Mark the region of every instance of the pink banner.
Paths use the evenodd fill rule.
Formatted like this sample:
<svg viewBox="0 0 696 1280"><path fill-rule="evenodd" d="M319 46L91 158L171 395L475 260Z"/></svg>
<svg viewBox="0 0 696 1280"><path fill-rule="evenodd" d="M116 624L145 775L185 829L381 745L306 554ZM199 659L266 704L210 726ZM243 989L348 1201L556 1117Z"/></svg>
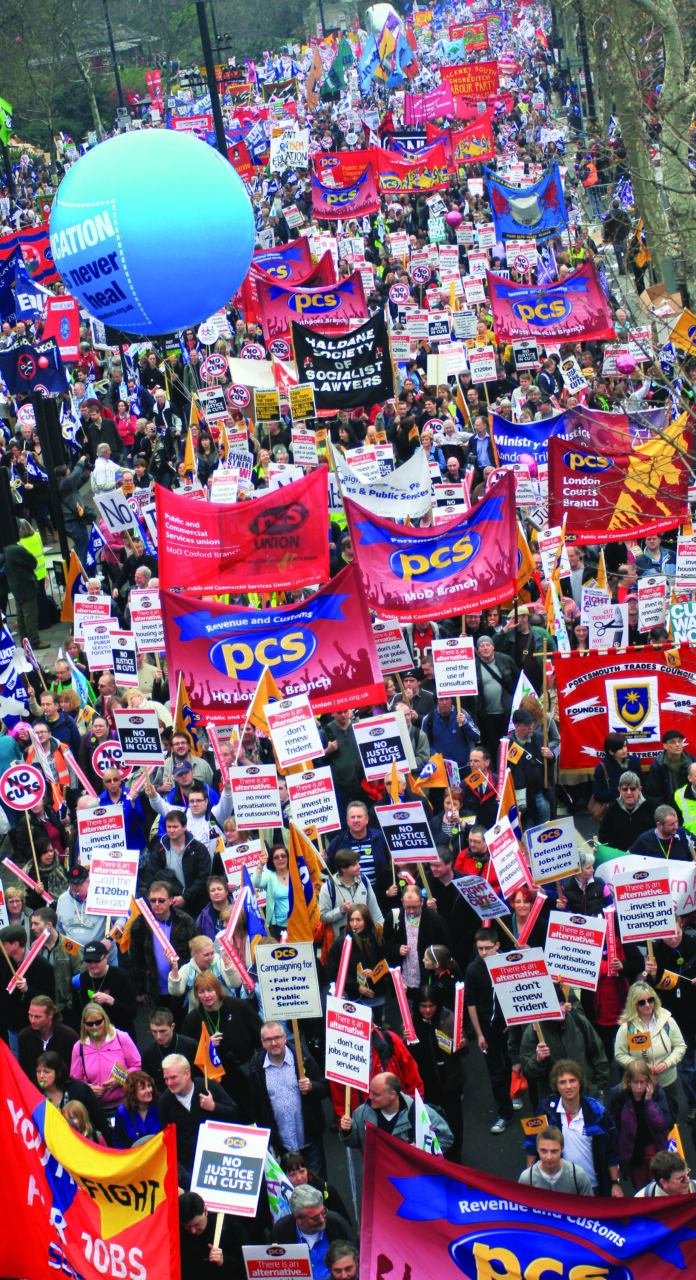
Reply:
<svg viewBox="0 0 696 1280"><path fill-rule="evenodd" d="M404 98L404 125L409 128L429 120L448 115L453 115L455 107L451 84L447 81L443 81L438 87L422 95L406 94Z"/></svg>
<svg viewBox="0 0 696 1280"><path fill-rule="evenodd" d="M321 333L343 334L350 330L352 321L363 321L368 318L368 313L361 274L356 271L338 285L317 289L289 288L266 280L260 281L258 286L259 308L264 335L267 343L277 338L289 338L291 321L298 321Z"/></svg>
<svg viewBox="0 0 696 1280"><path fill-rule="evenodd" d="M312 181L312 212L316 218L334 220L368 216L378 211L380 202L372 164L369 164L363 174L351 184L342 187L322 185L315 177Z"/></svg>
<svg viewBox="0 0 696 1280"><path fill-rule="evenodd" d="M454 1016L454 1026L453 1051L455 1052L463 1047L466 1039L464 1032L464 1008L465 984L463 981L455 983Z"/></svg>
<svg viewBox="0 0 696 1280"><path fill-rule="evenodd" d="M303 237L283 248L287 251L282 256L256 255L240 290L242 307L247 324L250 320L259 321L258 285L262 280L271 283L275 281L298 288L317 287L336 283L336 273L332 253L327 250L317 264L313 266L308 239Z"/></svg>
<svg viewBox="0 0 696 1280"><path fill-rule="evenodd" d="M543 287L515 284L490 272L486 273L496 341L501 342L533 338L542 341L556 340L566 342L614 339L615 333L610 309L599 282L594 264L587 262L558 283Z"/></svg>
<svg viewBox="0 0 696 1280"><path fill-rule="evenodd" d="M613 905L603 909L603 914L605 918L607 926L606 936L607 956L608 963L610 967L618 958L616 934L615 929L616 909Z"/></svg>

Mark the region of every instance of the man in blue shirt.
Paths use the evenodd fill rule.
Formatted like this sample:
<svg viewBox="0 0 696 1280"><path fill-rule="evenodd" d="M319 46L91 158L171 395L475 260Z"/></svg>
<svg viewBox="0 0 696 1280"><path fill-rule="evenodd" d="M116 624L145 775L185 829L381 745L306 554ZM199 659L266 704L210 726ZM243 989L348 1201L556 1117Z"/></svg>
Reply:
<svg viewBox="0 0 696 1280"><path fill-rule="evenodd" d="M313 1280L330 1280L330 1272L325 1260L329 1246L336 1239L354 1241L354 1233L348 1222L339 1214L325 1210L322 1190L308 1185L303 1185L295 1189L290 1198L291 1216L282 1217L272 1226L270 1238L273 1243L288 1244L306 1243L308 1247Z"/></svg>

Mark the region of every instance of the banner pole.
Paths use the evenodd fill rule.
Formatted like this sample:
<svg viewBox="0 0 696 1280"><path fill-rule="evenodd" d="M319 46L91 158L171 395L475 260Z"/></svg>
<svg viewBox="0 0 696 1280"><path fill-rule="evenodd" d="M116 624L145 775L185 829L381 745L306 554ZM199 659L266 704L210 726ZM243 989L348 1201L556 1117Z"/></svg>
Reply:
<svg viewBox="0 0 696 1280"><path fill-rule="evenodd" d="M548 748L548 701L547 678L547 641L544 637L543 644L543 673L542 696L543 724L543 748ZM546 788L548 784L548 758L544 755L544 787Z"/></svg>
<svg viewBox="0 0 696 1280"><path fill-rule="evenodd" d="M30 822L29 811L25 809L25 814L29 839L36 875L38 885L41 885L41 881L38 864Z"/></svg>

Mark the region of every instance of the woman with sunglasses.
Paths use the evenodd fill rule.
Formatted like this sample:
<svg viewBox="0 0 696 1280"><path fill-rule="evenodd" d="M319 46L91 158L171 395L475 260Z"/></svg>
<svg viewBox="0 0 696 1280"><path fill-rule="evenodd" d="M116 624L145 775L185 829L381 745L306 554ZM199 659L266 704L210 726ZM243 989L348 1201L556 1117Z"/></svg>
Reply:
<svg viewBox="0 0 696 1280"><path fill-rule="evenodd" d="M672 1127L672 1121L666 1096L649 1066L641 1060L635 1060L627 1066L621 1083L613 1087L608 1098L607 1108L619 1134L619 1166L623 1177L629 1179L637 1192L649 1180L651 1159L658 1151L668 1149L668 1135Z"/></svg>
<svg viewBox="0 0 696 1280"><path fill-rule="evenodd" d="M677 1072L677 1065L685 1055L686 1047L682 1034L675 1020L667 1010L663 1008L658 993L643 981L637 981L629 989L625 1011L620 1018L615 1047L615 1059L624 1068L640 1058L649 1065L666 1095L673 1123L677 1122L680 1094Z"/></svg>
<svg viewBox="0 0 696 1280"><path fill-rule="evenodd" d="M107 1116L113 1115L124 1100L124 1086L128 1073L141 1068L141 1058L138 1049L128 1034L113 1027L102 1006L89 1002L82 1011L80 1039L73 1047L70 1076L87 1084L99 1101Z"/></svg>

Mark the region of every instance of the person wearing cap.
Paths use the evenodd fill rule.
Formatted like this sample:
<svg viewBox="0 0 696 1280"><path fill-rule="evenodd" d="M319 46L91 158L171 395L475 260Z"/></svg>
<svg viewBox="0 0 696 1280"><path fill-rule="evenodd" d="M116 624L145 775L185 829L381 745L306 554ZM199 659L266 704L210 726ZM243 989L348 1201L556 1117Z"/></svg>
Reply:
<svg viewBox="0 0 696 1280"><path fill-rule="evenodd" d="M496 759L500 740L507 732L511 707L519 675L519 671L512 658L501 652L496 652L492 636L480 635L476 641L476 668L478 688L478 715L482 739L492 757Z"/></svg>
<svg viewBox="0 0 696 1280"><path fill-rule="evenodd" d="M56 907L58 922L58 932L80 945L83 949L89 941L101 941L105 939L106 917L86 914L86 902L89 884L89 869L79 863L65 871L69 887L59 897ZM115 948L111 943L110 954L115 957Z"/></svg>
<svg viewBox="0 0 696 1280"><path fill-rule="evenodd" d="M187 733L176 731L172 734L171 747L171 754L164 765L161 775L156 781L157 790L164 793L169 792L173 784L173 772L176 766L186 762L191 764L194 779L208 785L212 784L213 774L210 764L201 757L193 754L191 750L191 744Z"/></svg>
<svg viewBox="0 0 696 1280"><path fill-rule="evenodd" d="M647 800L642 791L642 780L639 774L631 769L626 769L620 776L618 782L618 798L608 804L599 825L598 842L617 850L627 852L639 837L654 829L654 806Z"/></svg>
<svg viewBox="0 0 696 1280"><path fill-rule="evenodd" d="M676 793L688 783L690 766L694 763L694 757L684 750L684 733L676 729L668 729L662 735L663 751L657 755L649 770L645 788L647 798L657 805L673 805Z"/></svg>
<svg viewBox="0 0 696 1280"><path fill-rule="evenodd" d="M76 992L81 1010L90 1002L104 1007L113 1025L134 1037L134 1021L137 1011L137 1003L132 980L127 972L109 963L109 948L103 941L87 943L83 953L86 969L79 976Z"/></svg>
<svg viewBox="0 0 696 1280"><path fill-rule="evenodd" d="M33 997L46 994L53 1000L55 996L55 984L53 970L47 961L39 956L35 959L25 975L18 979L14 991L8 992L6 987L26 956L28 931L21 925L9 925L0 930L0 941L3 945L4 953L0 952L0 1037L8 1043L14 1056L18 1057L18 1035L29 1023L28 1013Z"/></svg>
<svg viewBox="0 0 696 1280"><path fill-rule="evenodd" d="M494 633L494 644L496 651L503 653L512 659L520 670L524 670L537 694L541 694L543 682L542 660L544 639L546 643L547 653L556 651L557 646L554 637L543 627L530 621L533 611L529 605L522 604L510 614L501 631Z"/></svg>
<svg viewBox="0 0 696 1280"><path fill-rule="evenodd" d="M402 678L406 699L411 709L411 723L416 724L435 707L435 696L420 688L421 671L415 668L406 672Z"/></svg>
<svg viewBox="0 0 696 1280"><path fill-rule="evenodd" d="M629 852L650 857L690 863L696 860L696 837L680 826L677 812L671 805L661 804L655 810L655 825L653 829L638 837L633 843Z"/></svg>
<svg viewBox="0 0 696 1280"><path fill-rule="evenodd" d="M540 733L530 712L519 708L512 713L513 730L509 740L508 763L517 795L518 808L521 813L526 812L531 822L544 823L550 819L550 805L548 787L544 788L544 760L554 761L554 754L551 748L543 746Z"/></svg>

